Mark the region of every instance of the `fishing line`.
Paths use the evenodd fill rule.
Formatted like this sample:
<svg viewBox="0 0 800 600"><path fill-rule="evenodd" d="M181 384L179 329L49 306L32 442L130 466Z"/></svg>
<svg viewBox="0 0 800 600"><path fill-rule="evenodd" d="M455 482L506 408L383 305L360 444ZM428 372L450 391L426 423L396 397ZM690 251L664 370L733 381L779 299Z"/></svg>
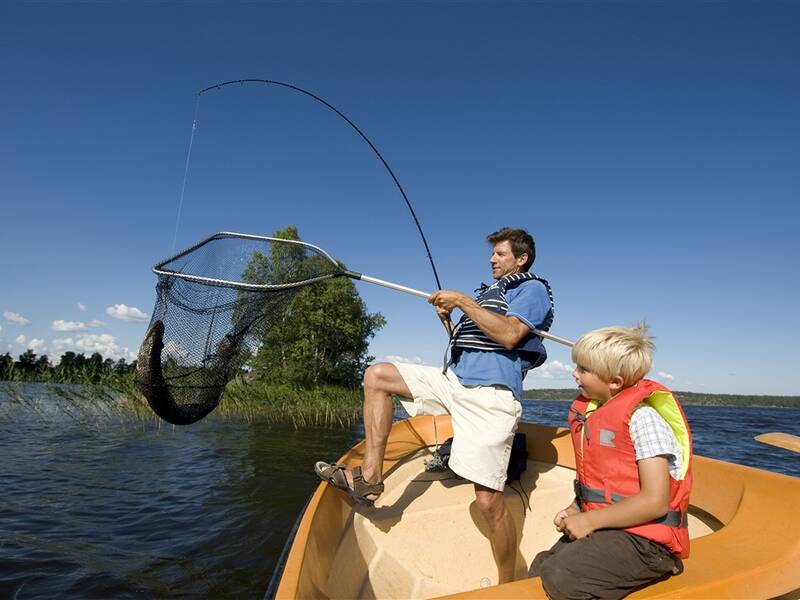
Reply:
<svg viewBox="0 0 800 600"><path fill-rule="evenodd" d="M219 90L230 85L256 83L281 87L301 93L322 104L334 112L346 122L369 146L384 166L391 177L404 200L422 240L435 280L438 289L442 289L438 274L428 243L416 214L403 188L394 172L377 148L361 129L349 118L334 106L316 94L292 84L268 79L254 79L249 78L228 81L207 87L198 92L192 131L186 163L183 184L178 209L172 252L174 253L181 213L192 145L197 124L197 118L201 96L208 91Z"/></svg>
<svg viewBox="0 0 800 600"><path fill-rule="evenodd" d="M180 221L187 179L191 153L193 142L197 125L197 121L199 108L200 98L198 93L195 109L189 145L186 159L183 179L176 218L176 222L172 246L171 253L175 253L178 230Z"/></svg>

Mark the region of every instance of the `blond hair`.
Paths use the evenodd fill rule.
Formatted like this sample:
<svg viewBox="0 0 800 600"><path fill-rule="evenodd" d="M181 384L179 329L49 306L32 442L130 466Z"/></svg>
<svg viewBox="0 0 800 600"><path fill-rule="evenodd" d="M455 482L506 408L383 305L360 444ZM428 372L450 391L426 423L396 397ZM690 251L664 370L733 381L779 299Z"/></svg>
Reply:
<svg viewBox="0 0 800 600"><path fill-rule="evenodd" d="M643 323L631 328L616 326L593 330L580 337L574 345L572 351L572 361L584 368L594 373L607 382L617 376L622 377L624 386L628 387L640 380L652 368L652 353L655 348L652 338L647 335L647 326Z"/></svg>

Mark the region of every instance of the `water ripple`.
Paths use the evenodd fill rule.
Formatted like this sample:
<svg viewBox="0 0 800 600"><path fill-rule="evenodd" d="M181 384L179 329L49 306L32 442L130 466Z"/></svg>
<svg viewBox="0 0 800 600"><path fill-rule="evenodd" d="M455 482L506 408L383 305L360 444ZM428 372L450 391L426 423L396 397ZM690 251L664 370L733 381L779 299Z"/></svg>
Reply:
<svg viewBox="0 0 800 600"><path fill-rule="evenodd" d="M281 427L207 419L188 428L143 427L141 423L118 421L87 423L59 417L42 390L33 390L42 406L47 407L47 419L36 413L3 407L0 411L0 482L0 598L36 599L67 598L231 598L261 597L299 509L317 484L312 468L314 460L335 460L364 432L359 427L351 431ZM800 476L798 455L753 442L754 435L768 431L783 431L800 436L800 410L687 407L698 453ZM568 402L524 402L524 418L552 425L565 425Z"/></svg>

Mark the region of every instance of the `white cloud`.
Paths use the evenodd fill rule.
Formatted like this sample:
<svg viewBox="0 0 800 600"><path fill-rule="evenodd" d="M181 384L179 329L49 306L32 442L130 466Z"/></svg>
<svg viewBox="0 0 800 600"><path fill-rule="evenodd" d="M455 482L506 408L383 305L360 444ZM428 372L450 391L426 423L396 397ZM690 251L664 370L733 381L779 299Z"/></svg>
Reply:
<svg viewBox="0 0 800 600"><path fill-rule="evenodd" d="M149 320L149 316L138 308L134 307L130 307L124 304L116 304L113 306L107 308L105 312L110 316L120 320L134 322L145 322Z"/></svg>
<svg viewBox="0 0 800 600"><path fill-rule="evenodd" d="M88 326L94 328L102 327L106 326L106 323L97 319L93 319L93 320L89 322Z"/></svg>
<svg viewBox="0 0 800 600"><path fill-rule="evenodd" d="M77 353L90 354L97 352L101 354L105 358L123 358L130 359L135 358L135 354L129 351L128 347L120 347L115 337L109 334L80 334L75 337L60 338L52 340L52 346L55 352L60 354L67 351L72 351Z"/></svg>
<svg viewBox="0 0 800 600"><path fill-rule="evenodd" d="M27 339L25 335L19 335L15 340L17 344L23 345L26 344Z"/></svg>
<svg viewBox="0 0 800 600"><path fill-rule="evenodd" d="M420 365L427 365L427 363L421 358L417 356L413 357L405 357L397 355L386 355L376 359L373 364L380 362L396 362Z"/></svg>
<svg viewBox="0 0 800 600"><path fill-rule="evenodd" d="M45 341L44 339L39 339L35 338L30 340L28 344L28 348L39 354L46 350Z"/></svg>
<svg viewBox="0 0 800 600"><path fill-rule="evenodd" d="M164 347L164 352L176 360L180 360L188 358L191 354L189 350L177 343L173 340L171 340L166 343Z"/></svg>
<svg viewBox="0 0 800 600"><path fill-rule="evenodd" d="M83 304L79 302L78 301L77 306L80 311L86 311L86 306Z"/></svg>
<svg viewBox="0 0 800 600"><path fill-rule="evenodd" d="M86 329L86 325L82 322L78 322L59 320L55 320L52 324L52 329L55 331L65 332L66 331L81 331Z"/></svg>
<svg viewBox="0 0 800 600"><path fill-rule="evenodd" d="M553 380L571 380L574 367L568 363L563 363L557 360L552 360L546 362L539 367L529 372L526 381L534 379Z"/></svg>
<svg viewBox="0 0 800 600"><path fill-rule="evenodd" d="M17 313L9 311L5 311L2 316L8 321L20 325L24 326L29 324L30 322L28 319Z"/></svg>
<svg viewBox="0 0 800 600"><path fill-rule="evenodd" d="M656 373L656 378L662 381L672 382L674 380L674 376L671 374L666 372L660 371Z"/></svg>

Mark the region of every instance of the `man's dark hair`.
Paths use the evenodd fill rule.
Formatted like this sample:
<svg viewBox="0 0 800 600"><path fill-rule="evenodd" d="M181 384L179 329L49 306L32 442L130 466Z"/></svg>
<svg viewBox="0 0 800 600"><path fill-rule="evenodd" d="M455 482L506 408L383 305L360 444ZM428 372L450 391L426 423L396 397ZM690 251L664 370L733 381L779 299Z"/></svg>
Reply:
<svg viewBox="0 0 800 600"><path fill-rule="evenodd" d="M523 254L528 254L528 261L522 266L522 270L527 272L534 261L536 256L534 239L526 230L506 227L487 236L487 240L490 244L495 245L500 242L507 241L510 243L512 253L516 259Z"/></svg>

